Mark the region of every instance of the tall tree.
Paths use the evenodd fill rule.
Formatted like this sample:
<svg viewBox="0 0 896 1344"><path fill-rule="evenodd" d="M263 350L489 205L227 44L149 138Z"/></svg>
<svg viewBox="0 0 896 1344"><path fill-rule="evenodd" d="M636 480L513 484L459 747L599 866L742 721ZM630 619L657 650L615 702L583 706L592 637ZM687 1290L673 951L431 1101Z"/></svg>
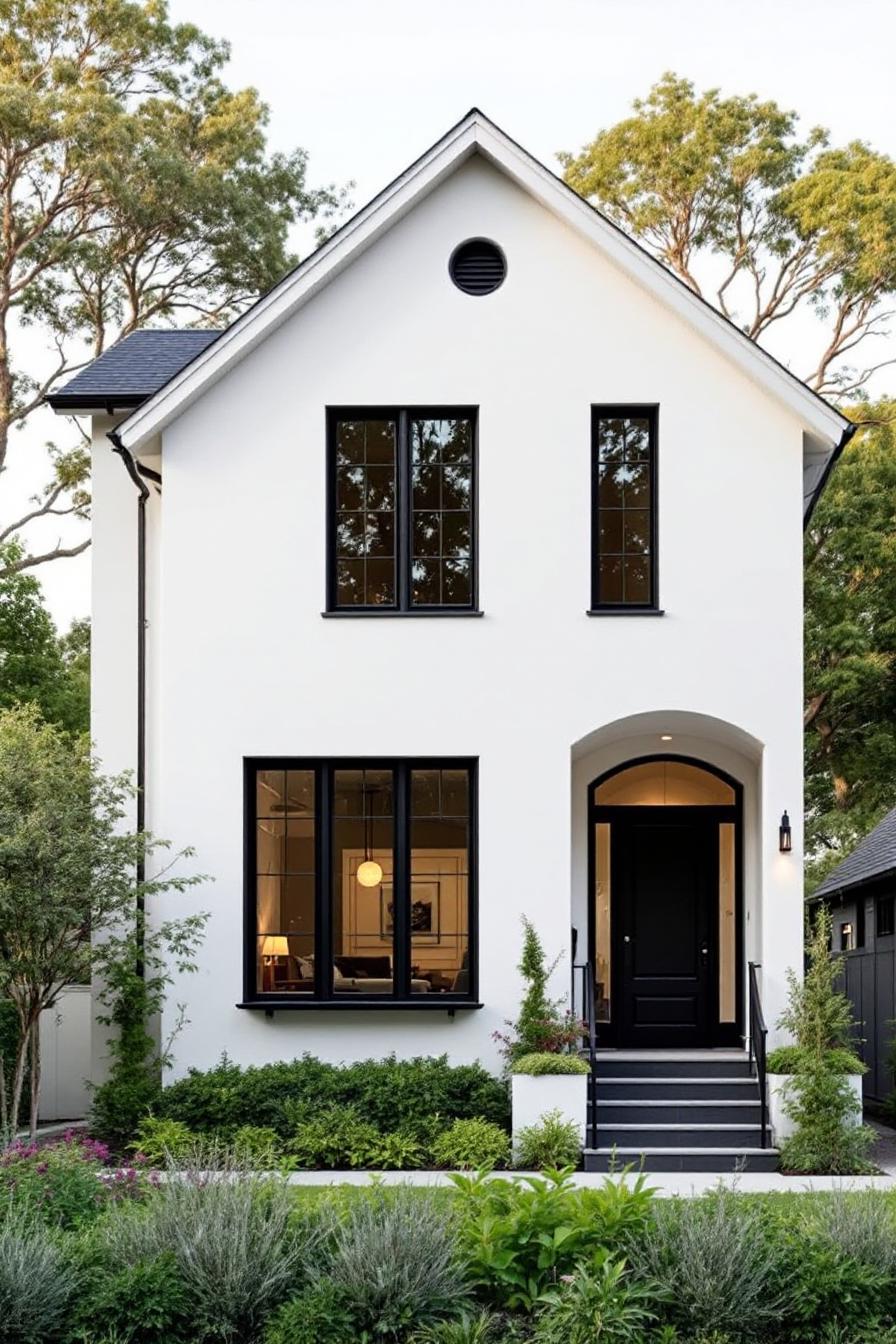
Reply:
<svg viewBox="0 0 896 1344"><path fill-rule="evenodd" d="M896 283L896 163L861 142L831 148L827 133L817 127L800 137L796 114L752 95L723 98L716 88L698 95L692 83L668 72L633 108L634 115L601 132L577 154L560 154L566 181L639 240L688 284L758 341L800 308L811 307L824 323L822 345L811 365L799 372L819 392L854 397L877 369L895 361L870 359L859 368L854 365L856 347L885 332Z"/></svg>
<svg viewBox="0 0 896 1344"><path fill-rule="evenodd" d="M14 543L0 548L0 564L8 565L8 572L0 578L0 708L8 708L21 703L35 703L46 719L75 734L89 731L89 625L85 622L76 622L66 637L60 639L51 616L46 607L40 583L34 574L17 570L16 565L21 556L21 547Z"/></svg>
<svg viewBox="0 0 896 1344"><path fill-rule="evenodd" d="M342 205L342 193L307 186L305 151L268 155L266 145L267 109L253 89L230 91L220 77L229 49L191 25L169 23L166 0L0 0L0 474L6 465L11 429L28 421L51 389L118 336L150 322L224 324L245 304L272 286L293 263L286 239L293 221L328 217ZM0 524L0 544L19 537L35 520L88 515L87 454L83 442L51 446L52 480L28 508L15 516L7 509ZM53 357L42 371L27 368L17 349L23 326L39 327L52 340ZM0 567L1 574L85 550L88 538L35 554L23 547Z"/></svg>
<svg viewBox="0 0 896 1344"><path fill-rule="evenodd" d="M815 510L805 541L805 743L808 852L814 856L808 874L813 886L896 800L896 401L859 408L855 416L866 423L846 449Z"/></svg>

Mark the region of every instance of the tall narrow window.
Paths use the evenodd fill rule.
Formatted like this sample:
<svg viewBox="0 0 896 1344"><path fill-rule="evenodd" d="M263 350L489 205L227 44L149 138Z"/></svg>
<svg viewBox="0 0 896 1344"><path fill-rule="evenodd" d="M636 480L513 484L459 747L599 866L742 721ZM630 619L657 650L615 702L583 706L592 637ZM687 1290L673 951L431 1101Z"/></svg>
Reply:
<svg viewBox="0 0 896 1344"><path fill-rule="evenodd" d="M329 412L330 501L328 610L364 612L473 611L476 602L474 530L475 411L457 409L334 411Z"/></svg>
<svg viewBox="0 0 896 1344"><path fill-rule="evenodd" d="M246 967L245 996L252 1003L270 998L322 1001L397 1001L475 998L475 764L469 760L373 760L347 761L266 759L246 761L247 848Z"/></svg>
<svg viewBox="0 0 896 1344"><path fill-rule="evenodd" d="M656 409L646 407L592 407L592 610L618 610L657 609L656 546Z"/></svg>

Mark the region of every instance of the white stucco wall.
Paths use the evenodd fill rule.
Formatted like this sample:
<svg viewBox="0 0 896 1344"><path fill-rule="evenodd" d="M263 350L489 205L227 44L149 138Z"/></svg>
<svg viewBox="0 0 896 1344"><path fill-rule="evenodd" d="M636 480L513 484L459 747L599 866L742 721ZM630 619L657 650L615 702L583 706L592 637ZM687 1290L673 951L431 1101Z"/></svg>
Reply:
<svg viewBox="0 0 896 1344"><path fill-rule="evenodd" d="M721 721L715 743L700 733L709 760L739 752L748 797L751 916L748 951L762 961L767 1013L773 1022L783 998L785 969L801 960L801 430L796 420L699 337L481 159L470 161L164 432L159 605L151 626L149 821L156 832L194 847L214 886L161 903L160 915L195 907L212 910L200 973L176 985L170 1001L187 1000L191 1021L176 1044L177 1072L212 1063L222 1050L245 1064L311 1051L329 1058L447 1051L454 1059L495 1058L491 1035L518 1007L519 913L536 921L550 950L568 947L573 900L581 906L581 859L572 852L592 736L608 724L657 711ZM475 755L479 761L480 1012L430 1013L263 1013L237 1010L242 974L242 757L260 755ZM479 406L479 619L323 620L325 557L325 407L356 404L473 404ZM603 402L659 403L659 590L663 618L589 619L590 405ZM106 576L96 583L95 728L103 755L129 726L131 616L118 612L118 585L131 579L108 569L111 539L94 553ZM452 288L446 262L456 243L474 234L494 237L508 254L508 280L493 296L475 300ZM102 465L96 525L115 533L134 524L124 471ZM777 821L786 806L794 824L792 855L777 854Z"/></svg>

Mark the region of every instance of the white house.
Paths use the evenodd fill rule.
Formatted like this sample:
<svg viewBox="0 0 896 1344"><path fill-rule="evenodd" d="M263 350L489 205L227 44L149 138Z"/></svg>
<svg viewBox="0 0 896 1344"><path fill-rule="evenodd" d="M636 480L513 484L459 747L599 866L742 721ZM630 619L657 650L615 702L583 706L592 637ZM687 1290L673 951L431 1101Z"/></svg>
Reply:
<svg viewBox="0 0 896 1344"><path fill-rule="evenodd" d="M748 963L772 1028L802 950L802 529L850 424L475 109L224 333L139 331L106 353L51 399L57 411L93 417L93 734L108 769L134 768L144 782L145 825L178 845L193 845L215 885L161 903L157 918L193 907L212 910L198 975L179 980L170 998L189 1006L174 1072L212 1065L223 1050L244 1065L312 1052L326 1059L446 1052L454 1061L498 1062L493 1034L519 1007L520 915L532 918L550 952L566 950L557 992L568 987L571 953L592 985L601 1047L742 1051L748 1031ZM782 853L778 832L785 809L792 820L792 849Z"/></svg>

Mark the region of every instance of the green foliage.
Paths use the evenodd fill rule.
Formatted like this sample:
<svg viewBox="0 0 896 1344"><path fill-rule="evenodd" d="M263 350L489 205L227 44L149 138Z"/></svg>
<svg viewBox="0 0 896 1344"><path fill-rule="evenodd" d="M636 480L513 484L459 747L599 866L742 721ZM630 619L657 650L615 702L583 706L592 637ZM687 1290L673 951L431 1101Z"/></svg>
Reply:
<svg viewBox="0 0 896 1344"><path fill-rule="evenodd" d="M60 1244L48 1236L44 1227L32 1219L24 1202L5 1201L0 1210L0 1336L5 1344L46 1344L60 1335L79 1285L78 1276L72 1258Z"/></svg>
<svg viewBox="0 0 896 1344"><path fill-rule="evenodd" d="M561 154L566 181L642 242L696 292L703 293L755 340L795 310L810 305L827 325L817 365L805 374L816 390L845 393L859 391L867 376L846 367L842 359L881 322L881 303L896 286L896 164L859 141L842 148L829 148L827 133L815 127L800 138L796 115L754 95L722 97L716 88L697 95L691 82L667 72L644 98L634 101L632 116L603 131L577 155Z"/></svg>
<svg viewBox="0 0 896 1344"><path fill-rule="evenodd" d="M129 1344L193 1344L196 1338L189 1296L172 1254L164 1253L153 1259L113 1269L101 1265L96 1266L76 1304L74 1339L89 1344L103 1338L125 1341Z"/></svg>
<svg viewBox="0 0 896 1344"><path fill-rule="evenodd" d="M35 1217L56 1227L73 1228L93 1221L104 1207L108 1188L100 1178L109 1156L106 1147L71 1132L60 1141L39 1146L19 1141L13 1142L0 1155L0 1199L13 1197L28 1208Z"/></svg>
<svg viewBox="0 0 896 1344"><path fill-rule="evenodd" d="M547 992L548 983L559 961L559 955L549 966L538 932L527 917L523 916L523 946L518 969L525 985L520 1011L516 1020L508 1023L509 1033L494 1033L500 1043L508 1065L512 1068L519 1057L539 1053L563 1053L576 1045L581 1040L581 1026L562 1006L562 1000L551 1000Z"/></svg>
<svg viewBox="0 0 896 1344"><path fill-rule="evenodd" d="M355 1107L346 1105L332 1105L313 1113L309 1119L298 1124L292 1137L285 1148L299 1169L329 1168L334 1169L363 1168L368 1167L381 1135L376 1127L366 1122Z"/></svg>
<svg viewBox="0 0 896 1344"><path fill-rule="evenodd" d="M233 1157L221 1161L214 1172L185 1167L158 1187L145 1207L124 1211L105 1225L105 1251L113 1267L122 1269L148 1263L170 1254L187 1292L194 1334L199 1338L254 1339L272 1310L301 1283L310 1259L319 1252L323 1233L319 1218L297 1213L289 1187L280 1180L263 1180L245 1171Z"/></svg>
<svg viewBox="0 0 896 1344"><path fill-rule="evenodd" d="M633 1182L608 1182L598 1188L574 1189L565 1175L554 1171L544 1178L530 1177L514 1181L454 1175L450 1178L459 1195L461 1249L469 1265L473 1283L489 1301L507 1309L531 1311L544 1294L559 1284L561 1276L574 1273L578 1264L591 1258L603 1247L617 1251L644 1233L650 1214L652 1193L641 1176Z"/></svg>
<svg viewBox="0 0 896 1344"><path fill-rule="evenodd" d="M20 544L14 542L0 545L0 646L4 655L0 665L0 708L10 708L17 704L30 702L36 705L45 719L75 735L89 732L89 627L86 622L76 623L66 637L59 639L52 617L46 607L40 582L33 575L15 571L13 567L25 554Z"/></svg>
<svg viewBox="0 0 896 1344"><path fill-rule="evenodd" d="M330 1278L320 1278L305 1290L301 1296L286 1302L271 1319L264 1334L264 1344L346 1344L354 1338L355 1320L345 1303L345 1292Z"/></svg>
<svg viewBox="0 0 896 1344"><path fill-rule="evenodd" d="M339 1066L325 1063L307 1054L300 1058L244 1070L224 1057L216 1067L206 1072L193 1071L164 1090L156 1108L157 1113L181 1120L197 1133L223 1130L248 1124L274 1128L284 1140L294 1137L296 1127L330 1106L353 1106L366 1122L382 1133L400 1131L420 1136L422 1144L431 1140L434 1116L442 1127L455 1119L481 1117L509 1129L509 1102L507 1086L478 1065L450 1066L446 1056L398 1060L394 1056Z"/></svg>
<svg viewBox="0 0 896 1344"><path fill-rule="evenodd" d="M592 1344L596 1341L604 1341L608 1344L640 1344L656 1316L656 1285L635 1280L627 1271L625 1261L613 1259L607 1251L599 1251L590 1264L582 1262L567 1280L544 1296L548 1306L539 1319L535 1337L539 1344Z"/></svg>
<svg viewBox="0 0 896 1344"><path fill-rule="evenodd" d="M496 1332L499 1328L498 1319L489 1311L482 1311L475 1314L465 1313L456 1319L441 1321L424 1327L414 1332L411 1338L410 1344L499 1344Z"/></svg>
<svg viewBox="0 0 896 1344"><path fill-rule="evenodd" d="M579 1056L571 1054L560 1054L544 1052L523 1055L515 1059L512 1065L511 1073L534 1076L588 1074L589 1064Z"/></svg>
<svg viewBox="0 0 896 1344"><path fill-rule="evenodd" d="M356 1340L401 1339L412 1329L461 1312L469 1300L466 1273L458 1248L455 1221L431 1192L400 1186L387 1190L375 1187L351 1205L346 1217L338 1223L311 1271L314 1283L324 1279L338 1284L357 1327Z"/></svg>
<svg viewBox="0 0 896 1344"><path fill-rule="evenodd" d="M761 1206L744 1200L740 1194L720 1188L701 1198L660 1200L655 1203L645 1235L630 1240L631 1261L637 1274L657 1282L668 1296L667 1318L684 1332L729 1332L737 1338L759 1334L773 1324L783 1309L786 1289L780 1278L775 1244L770 1236Z"/></svg>
<svg viewBox="0 0 896 1344"><path fill-rule="evenodd" d="M45 392L72 375L86 348L97 354L123 333L177 319L223 326L282 277L295 260L289 250L289 230L296 221L328 217L342 204L340 193L308 186L306 152L267 153L267 109L254 89L230 90L222 78L229 48L188 23L172 24L163 0L0 0L0 30L3 34L0 116L8 148L0 163L0 193L7 204L0 225L0 326L9 336L0 349L0 469L5 469L11 430L43 405ZM52 480L20 517L3 519L3 535L16 536L32 518L87 517L89 454L79 446L51 450ZM50 378L29 373L21 329L30 326L40 332L51 351ZM86 541L23 557L17 564L29 566L84 550Z"/></svg>
<svg viewBox="0 0 896 1344"><path fill-rule="evenodd" d="M577 1166L581 1157L581 1140L579 1130L574 1122L564 1120L559 1109L544 1113L536 1124L519 1130L515 1143L515 1166L530 1170L544 1170Z"/></svg>
<svg viewBox="0 0 896 1344"><path fill-rule="evenodd" d="M240 1162L257 1169L273 1169L279 1162L281 1155L281 1144L278 1134L272 1128L247 1125L236 1130L231 1141L234 1152ZM181 1123L168 1121L175 1124Z"/></svg>
<svg viewBox="0 0 896 1344"><path fill-rule="evenodd" d="M805 1064L806 1058L805 1052L798 1046L794 1045L781 1046L770 1052L767 1058L767 1069L770 1074L781 1075L789 1075L801 1072ZM861 1075L867 1072L867 1066L855 1055L848 1050L840 1049L832 1049L826 1052L826 1061L831 1071L848 1075Z"/></svg>
<svg viewBox="0 0 896 1344"><path fill-rule="evenodd" d="M796 1132L781 1145L781 1160L785 1171L828 1174L847 1174L873 1170L866 1157L874 1138L873 1131L861 1124L861 1103L855 1096L841 1067L853 1037L854 1023L850 1000L837 988L842 974L842 958L830 957L831 917L827 906L819 905L808 930L806 974L801 982L792 970L788 970L788 1003L778 1025L793 1034L801 1063L790 1087L784 1108L797 1125Z"/></svg>
<svg viewBox="0 0 896 1344"><path fill-rule="evenodd" d="M437 1166L461 1170L482 1170L506 1166L510 1159L510 1144L508 1136L502 1128L480 1118L472 1118L455 1121L435 1139L432 1149L433 1160Z"/></svg>
<svg viewBox="0 0 896 1344"><path fill-rule="evenodd" d="M148 1162L157 1166L164 1166L170 1160L186 1157L190 1153L195 1138L182 1122L165 1118L147 1115L138 1124L134 1141L129 1146L130 1150L143 1156Z"/></svg>
<svg viewBox="0 0 896 1344"><path fill-rule="evenodd" d="M896 802L896 502L896 403L891 400L856 408L851 415L862 427L845 449L814 512L805 540L805 669L806 735L805 742L807 881L810 892Z"/></svg>

